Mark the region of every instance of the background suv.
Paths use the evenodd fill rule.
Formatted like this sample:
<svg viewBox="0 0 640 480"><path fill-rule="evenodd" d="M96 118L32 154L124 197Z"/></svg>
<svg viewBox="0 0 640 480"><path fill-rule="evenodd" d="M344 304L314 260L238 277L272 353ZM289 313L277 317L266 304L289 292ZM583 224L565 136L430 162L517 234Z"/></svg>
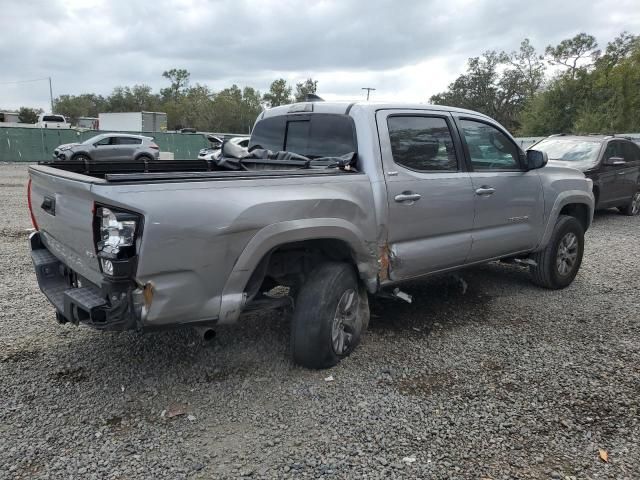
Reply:
<svg viewBox="0 0 640 480"><path fill-rule="evenodd" d="M583 171L587 177L592 179L594 184L593 189L597 209L617 207L625 215L640 215L640 146L629 139L623 137L607 136L590 136L556 135L547 138L530 147L547 153L550 164L572 167Z"/></svg>
<svg viewBox="0 0 640 480"><path fill-rule="evenodd" d="M153 137L149 137L137 135L114 133L109 134L101 134L90 138L81 143L76 143L60 145L54 150L53 157L58 160L72 160L76 161L95 160L117 160L121 161L132 160L140 160L144 159L155 160L159 159L159 146L153 141Z"/></svg>

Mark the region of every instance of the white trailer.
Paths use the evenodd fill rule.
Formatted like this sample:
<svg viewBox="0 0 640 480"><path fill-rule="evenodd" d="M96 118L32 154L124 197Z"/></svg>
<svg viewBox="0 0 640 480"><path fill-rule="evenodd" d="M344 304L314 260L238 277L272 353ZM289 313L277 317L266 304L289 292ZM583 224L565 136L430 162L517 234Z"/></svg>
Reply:
<svg viewBox="0 0 640 480"><path fill-rule="evenodd" d="M166 113L160 112L119 112L115 113L99 113L98 125L99 130L104 131L141 132L157 132L166 131L167 127L167 117Z"/></svg>

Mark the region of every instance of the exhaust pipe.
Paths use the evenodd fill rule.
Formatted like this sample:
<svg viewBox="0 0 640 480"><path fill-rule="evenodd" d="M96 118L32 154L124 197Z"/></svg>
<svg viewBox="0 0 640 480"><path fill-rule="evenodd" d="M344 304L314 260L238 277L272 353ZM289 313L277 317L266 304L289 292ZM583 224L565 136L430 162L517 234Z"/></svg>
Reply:
<svg viewBox="0 0 640 480"><path fill-rule="evenodd" d="M210 342L215 339L216 334L215 330L213 328L207 327L196 327L196 329L204 342Z"/></svg>

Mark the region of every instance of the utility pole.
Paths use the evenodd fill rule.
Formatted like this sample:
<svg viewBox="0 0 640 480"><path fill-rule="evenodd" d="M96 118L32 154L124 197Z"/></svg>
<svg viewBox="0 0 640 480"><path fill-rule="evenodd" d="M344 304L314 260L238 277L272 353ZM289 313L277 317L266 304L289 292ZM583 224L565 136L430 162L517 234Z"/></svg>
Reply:
<svg viewBox="0 0 640 480"><path fill-rule="evenodd" d="M367 92L367 96L366 100L368 101L370 96L370 91L375 91L376 89L377 88L367 87L363 87L362 90L366 90Z"/></svg>
<svg viewBox="0 0 640 480"><path fill-rule="evenodd" d="M52 81L51 77L48 77L50 94L51 112L51 114L54 114L54 104L52 90Z"/></svg>

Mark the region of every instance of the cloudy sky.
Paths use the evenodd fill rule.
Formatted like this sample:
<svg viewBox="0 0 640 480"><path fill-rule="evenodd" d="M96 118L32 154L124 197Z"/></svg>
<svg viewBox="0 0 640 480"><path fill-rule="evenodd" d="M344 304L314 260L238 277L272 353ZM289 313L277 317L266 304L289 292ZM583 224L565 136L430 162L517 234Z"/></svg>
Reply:
<svg viewBox="0 0 640 480"><path fill-rule="evenodd" d="M640 0L549 0L529 1L487 0L408 1L396 0L326 1L298 0L0 0L0 108L16 108L22 105L49 108L48 82L10 83L52 76L54 95L92 92L107 94L117 85L149 84L156 90L166 85L161 72L171 68L185 68L191 72L191 81L204 83L216 90L235 84L266 90L272 80L282 76L293 83L310 76L319 81L319 94L328 99L355 99L364 97L361 87L376 87L373 98L380 100L426 101L464 71L467 58L491 49L513 51L526 36L538 50L583 31L595 35L601 47L623 30L640 34Z"/></svg>

